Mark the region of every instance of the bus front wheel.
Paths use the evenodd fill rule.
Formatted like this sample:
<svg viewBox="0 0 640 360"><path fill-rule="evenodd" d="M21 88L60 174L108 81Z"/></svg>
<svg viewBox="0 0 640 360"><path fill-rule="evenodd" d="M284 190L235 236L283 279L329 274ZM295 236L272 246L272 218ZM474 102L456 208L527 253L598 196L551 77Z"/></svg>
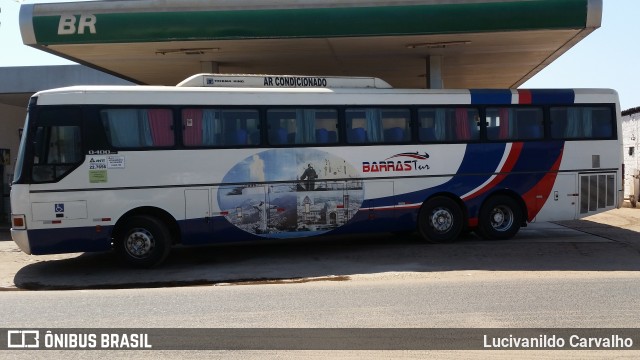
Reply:
<svg viewBox="0 0 640 360"><path fill-rule="evenodd" d="M424 203L418 215L418 229L420 234L427 242L436 243L444 243L451 242L457 239L463 228L463 214L459 205L453 200L447 197L435 197Z"/></svg>
<svg viewBox="0 0 640 360"><path fill-rule="evenodd" d="M519 230L523 220L522 210L518 202L511 197L503 195L498 195L490 198L483 205L480 211L478 222L478 227L477 231L479 235L485 239L492 240L504 240L512 238Z"/></svg>
<svg viewBox="0 0 640 360"><path fill-rule="evenodd" d="M124 261L131 265L136 267L147 268L159 265L168 256L171 246L171 237L170 232L166 226L157 218L143 215L137 215L126 220L114 243L116 251Z"/></svg>

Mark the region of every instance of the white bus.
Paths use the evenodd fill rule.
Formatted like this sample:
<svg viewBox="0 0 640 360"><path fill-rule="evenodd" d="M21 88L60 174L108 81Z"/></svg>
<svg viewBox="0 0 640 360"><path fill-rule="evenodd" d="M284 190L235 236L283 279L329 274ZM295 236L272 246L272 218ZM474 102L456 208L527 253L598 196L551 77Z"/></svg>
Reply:
<svg viewBox="0 0 640 360"><path fill-rule="evenodd" d="M474 231L485 239L509 239L529 222L574 219L621 206L622 198L622 148L618 99L615 91L590 89L541 90L452 90L394 89L380 79L252 75L231 76L199 74L174 87L138 86L93 86L71 87L38 92L30 101L11 191L12 238L26 254L39 254L114 250L135 266L154 266L165 260L173 244L195 245L369 232L418 232L428 242L452 242L464 231Z"/></svg>

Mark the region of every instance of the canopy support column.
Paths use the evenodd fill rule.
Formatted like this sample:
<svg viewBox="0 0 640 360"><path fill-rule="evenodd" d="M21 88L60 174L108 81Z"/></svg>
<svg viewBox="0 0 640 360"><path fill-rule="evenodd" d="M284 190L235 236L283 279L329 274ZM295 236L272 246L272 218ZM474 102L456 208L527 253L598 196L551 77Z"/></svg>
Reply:
<svg viewBox="0 0 640 360"><path fill-rule="evenodd" d="M426 88L431 89L440 89L444 88L442 77L442 68L443 56L430 56L425 59L426 61Z"/></svg>
<svg viewBox="0 0 640 360"><path fill-rule="evenodd" d="M201 68L201 72L204 73L219 73L219 63L214 61L207 61L203 62L200 62Z"/></svg>

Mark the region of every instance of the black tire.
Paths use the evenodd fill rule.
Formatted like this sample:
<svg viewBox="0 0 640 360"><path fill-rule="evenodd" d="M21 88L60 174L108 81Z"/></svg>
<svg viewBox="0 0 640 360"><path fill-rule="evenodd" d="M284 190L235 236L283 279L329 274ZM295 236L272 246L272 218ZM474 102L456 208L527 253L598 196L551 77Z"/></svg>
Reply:
<svg viewBox="0 0 640 360"><path fill-rule="evenodd" d="M134 267L144 268L148 268L156 266L163 262L169 254L171 247L171 235L166 225L156 218L150 216L138 215L127 219L114 240L114 246L116 251L123 260Z"/></svg>
<svg viewBox="0 0 640 360"><path fill-rule="evenodd" d="M445 243L452 242L458 238L463 228L463 213L457 202L447 197L435 197L425 202L422 207L418 216L418 230L423 239L428 242L435 243Z"/></svg>
<svg viewBox="0 0 640 360"><path fill-rule="evenodd" d="M520 228L523 221L523 212L521 206L514 198L503 195L499 195L488 198L481 208L478 221L477 233L486 240L506 240L511 238L516 235Z"/></svg>

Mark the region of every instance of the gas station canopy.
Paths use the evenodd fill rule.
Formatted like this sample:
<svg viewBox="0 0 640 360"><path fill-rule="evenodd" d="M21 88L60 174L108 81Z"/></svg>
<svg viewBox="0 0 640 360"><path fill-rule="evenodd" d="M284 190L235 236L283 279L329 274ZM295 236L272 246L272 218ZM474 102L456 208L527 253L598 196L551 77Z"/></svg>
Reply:
<svg viewBox="0 0 640 360"><path fill-rule="evenodd" d="M98 1L22 5L20 15L21 33L25 44L140 84L174 85L192 75L200 72L353 76L379 77L395 87L417 88L432 87L461 88L513 88L519 86L601 25L602 0L302 0L224 0L208 1L186 0L104 0Z"/></svg>

